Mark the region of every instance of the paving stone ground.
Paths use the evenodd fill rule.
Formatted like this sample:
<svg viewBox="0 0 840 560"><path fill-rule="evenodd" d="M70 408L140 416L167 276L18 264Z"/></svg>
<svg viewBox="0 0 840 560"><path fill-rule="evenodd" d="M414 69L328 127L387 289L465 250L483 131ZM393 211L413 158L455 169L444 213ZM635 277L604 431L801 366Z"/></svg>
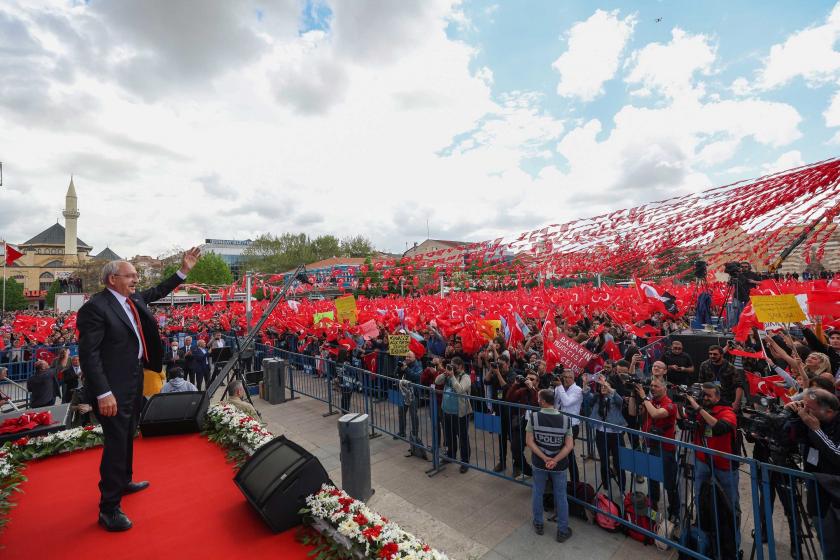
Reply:
<svg viewBox="0 0 840 560"><path fill-rule="evenodd" d="M407 444L387 434L370 440L372 482L375 493L368 505L456 559L512 560L521 558L630 559L642 558L661 559L677 558L674 551L661 551L653 546L645 546L622 535L609 534L596 526L577 519L569 520L574 536L562 545L554 541L555 524L546 523L544 536L536 536L531 528L530 488L474 469L462 475L456 465L450 465L431 478L425 473L432 463L415 457L406 457ZM255 397L254 401L270 431L278 435L282 434L301 445L319 458L333 480L339 485L341 480L340 451L337 422L340 415L323 416L327 409L325 403L304 396L273 406ZM754 526L752 511L743 513L743 533L746 544L745 557L749 557L750 532ZM785 520L777 515L776 534L786 535ZM749 495L749 477L741 476L741 495ZM592 473L596 463L590 461L583 465L587 473ZM785 544L777 548L777 553L788 555Z"/></svg>

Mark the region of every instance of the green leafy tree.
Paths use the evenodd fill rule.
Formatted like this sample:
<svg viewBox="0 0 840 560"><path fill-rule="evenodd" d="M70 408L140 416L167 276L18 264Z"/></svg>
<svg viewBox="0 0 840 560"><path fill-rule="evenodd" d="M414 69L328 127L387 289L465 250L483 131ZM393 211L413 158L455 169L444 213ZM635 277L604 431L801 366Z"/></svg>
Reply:
<svg viewBox="0 0 840 560"><path fill-rule="evenodd" d="M343 256L341 254L340 242L335 236L329 235L324 235L313 239L310 243L312 253L315 260L321 260L333 257Z"/></svg>
<svg viewBox="0 0 840 560"><path fill-rule="evenodd" d="M176 273L180 268L180 264L174 263L175 262L167 264L163 268L160 277L162 279L166 279Z"/></svg>
<svg viewBox="0 0 840 560"><path fill-rule="evenodd" d="M197 262L186 278L186 282L211 285L227 285L233 283L233 276L229 267L219 255L212 253L205 253ZM171 265L176 267L179 265Z"/></svg>
<svg viewBox="0 0 840 560"><path fill-rule="evenodd" d="M51 308L55 306L55 297L58 292L60 288L59 280L54 280L47 292L45 299L47 306Z"/></svg>
<svg viewBox="0 0 840 560"><path fill-rule="evenodd" d="M358 235L350 237L343 238L340 243L340 255L345 257L360 258L368 257L374 252L374 248L372 242L364 236Z"/></svg>
<svg viewBox="0 0 840 560"><path fill-rule="evenodd" d="M7 278L5 282L5 308L7 311L12 310L21 310L27 308L27 301L24 295L24 289L23 284L11 278Z"/></svg>

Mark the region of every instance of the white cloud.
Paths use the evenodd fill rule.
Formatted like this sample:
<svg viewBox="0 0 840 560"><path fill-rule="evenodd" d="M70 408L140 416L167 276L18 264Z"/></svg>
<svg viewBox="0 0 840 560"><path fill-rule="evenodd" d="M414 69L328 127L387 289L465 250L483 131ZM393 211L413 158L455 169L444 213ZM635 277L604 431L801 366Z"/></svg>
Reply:
<svg viewBox="0 0 840 560"><path fill-rule="evenodd" d="M756 86L762 89L770 89L782 86L797 77L802 77L809 85L813 86L835 81L840 73L840 53L834 47L840 35L840 4L836 4L823 24L809 27L791 35L782 43L773 45L757 80Z"/></svg>
<svg viewBox="0 0 840 560"><path fill-rule="evenodd" d="M599 9L585 21L574 24L568 33L568 49L553 62L552 66L561 76L556 90L559 95L566 97L577 97L584 101L589 101L604 93L603 84L613 78L619 66L619 60L627 42L631 36L637 20L636 15L630 15L620 20L618 10L607 12Z"/></svg>
<svg viewBox="0 0 840 560"><path fill-rule="evenodd" d="M702 90L693 79L696 73L707 75L712 72L712 65L716 57L716 48L712 45L709 37L703 34L691 35L679 28L673 28L671 41L667 44L651 43L633 53L627 64L632 67L626 79L627 83L640 85L645 95L653 91L658 91L671 98L689 94L703 94Z"/></svg>
<svg viewBox="0 0 840 560"><path fill-rule="evenodd" d="M804 165L805 163L799 150L793 150L782 153L774 162L768 163L762 166L763 171L769 174L784 171Z"/></svg>
<svg viewBox="0 0 840 560"><path fill-rule="evenodd" d="M837 91L832 97L829 107L825 110L823 114L826 126L831 127L840 126L840 91Z"/></svg>

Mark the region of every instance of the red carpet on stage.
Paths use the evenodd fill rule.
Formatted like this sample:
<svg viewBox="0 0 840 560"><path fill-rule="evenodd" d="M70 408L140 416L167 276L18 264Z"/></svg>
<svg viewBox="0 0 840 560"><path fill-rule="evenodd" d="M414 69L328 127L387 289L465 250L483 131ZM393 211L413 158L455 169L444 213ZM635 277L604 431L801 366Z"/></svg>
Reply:
<svg viewBox="0 0 840 560"><path fill-rule="evenodd" d="M29 463L24 473L29 480L21 485L23 492L12 496L17 505L12 509L9 522L0 535L0 559L112 558L116 559L183 558L251 558L306 559L309 548L294 541L294 529L280 534L273 534L247 502L233 482L234 471L220 447L200 435L137 438L134 449L134 480L150 480L149 489L122 498L122 509L135 524L131 530L121 533L108 533L98 526L98 468L102 448L61 455Z"/></svg>

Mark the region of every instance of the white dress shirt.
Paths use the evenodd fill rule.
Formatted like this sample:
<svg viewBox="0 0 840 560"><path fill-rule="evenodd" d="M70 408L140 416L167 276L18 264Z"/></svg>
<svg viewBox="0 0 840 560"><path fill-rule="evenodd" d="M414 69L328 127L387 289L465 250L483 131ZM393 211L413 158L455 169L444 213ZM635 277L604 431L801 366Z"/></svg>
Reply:
<svg viewBox="0 0 840 560"><path fill-rule="evenodd" d="M559 411L579 416L583 398L582 388L574 383L567 389L561 384L555 388L555 406ZM570 417L571 425L576 426L580 424L580 420L577 418Z"/></svg>

